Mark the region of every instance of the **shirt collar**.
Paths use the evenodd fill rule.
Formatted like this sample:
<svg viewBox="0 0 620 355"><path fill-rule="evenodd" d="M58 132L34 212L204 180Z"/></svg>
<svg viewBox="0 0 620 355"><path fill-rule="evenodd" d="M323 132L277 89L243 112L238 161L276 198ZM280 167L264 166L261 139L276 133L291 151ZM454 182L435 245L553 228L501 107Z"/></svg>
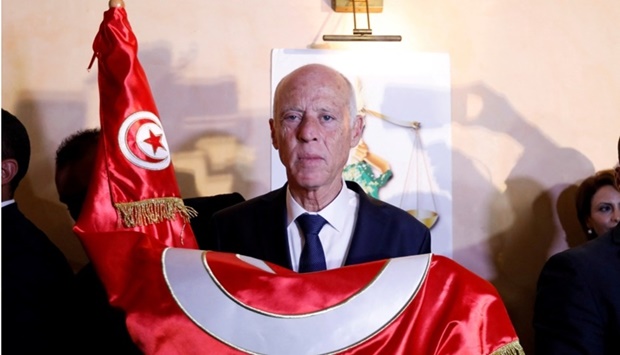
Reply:
<svg viewBox="0 0 620 355"><path fill-rule="evenodd" d="M9 205L15 203L15 200L13 199L9 199L11 200L2 201L1 206L2 207L8 206Z"/></svg>
<svg viewBox="0 0 620 355"><path fill-rule="evenodd" d="M349 203L348 188L343 178L342 183L342 187L336 198L328 205L319 212L309 212L307 211L295 201L290 192L288 185L286 190L287 212L287 227L300 215L305 213L314 214L318 214L324 218L330 225L338 231L342 230L344 226L346 212L349 208Z"/></svg>

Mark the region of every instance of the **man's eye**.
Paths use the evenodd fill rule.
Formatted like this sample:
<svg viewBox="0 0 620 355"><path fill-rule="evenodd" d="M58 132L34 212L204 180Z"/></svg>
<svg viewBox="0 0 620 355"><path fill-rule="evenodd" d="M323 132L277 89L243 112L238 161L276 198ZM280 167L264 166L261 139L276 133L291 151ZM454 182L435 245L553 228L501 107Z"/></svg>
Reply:
<svg viewBox="0 0 620 355"><path fill-rule="evenodd" d="M334 120L334 117L330 115L323 115L322 118L323 121L329 121Z"/></svg>
<svg viewBox="0 0 620 355"><path fill-rule="evenodd" d="M284 116L284 120L292 121L295 120L299 119L299 115L295 115L291 114L292 115L288 115Z"/></svg>

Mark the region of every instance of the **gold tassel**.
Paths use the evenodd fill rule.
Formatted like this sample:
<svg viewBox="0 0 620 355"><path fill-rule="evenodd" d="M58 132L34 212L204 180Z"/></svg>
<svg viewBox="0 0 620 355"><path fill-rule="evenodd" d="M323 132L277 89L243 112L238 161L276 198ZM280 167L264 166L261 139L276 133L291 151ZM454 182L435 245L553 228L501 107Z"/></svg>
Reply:
<svg viewBox="0 0 620 355"><path fill-rule="evenodd" d="M499 348L494 351L491 355L524 355L525 353L523 349L518 340L516 340Z"/></svg>
<svg viewBox="0 0 620 355"><path fill-rule="evenodd" d="M136 202L116 203L115 207L121 214L124 226L128 228L132 228L138 226L144 226L161 222L165 220L172 220L176 217L176 213L180 215L187 224L190 218L197 216L197 212L193 208L184 205L183 200L177 197L163 197L138 201Z"/></svg>

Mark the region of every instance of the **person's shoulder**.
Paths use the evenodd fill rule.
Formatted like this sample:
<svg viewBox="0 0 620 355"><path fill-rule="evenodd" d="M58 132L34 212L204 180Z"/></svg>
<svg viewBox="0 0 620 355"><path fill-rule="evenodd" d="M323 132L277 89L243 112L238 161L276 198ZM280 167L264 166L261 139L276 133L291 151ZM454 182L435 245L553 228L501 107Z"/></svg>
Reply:
<svg viewBox="0 0 620 355"><path fill-rule="evenodd" d="M428 229L425 225L409 213L402 209L384 201L375 198L366 194L360 186L356 182L347 181L347 187L354 192L358 193L360 202L360 209L364 209L366 208L373 209L373 213L381 213L386 220L397 220L404 224L411 225L421 228Z"/></svg>
<svg viewBox="0 0 620 355"><path fill-rule="evenodd" d="M618 236L618 228L615 228L615 234L611 232L598 237L582 245L562 251L551 256L544 265L543 271L550 272L553 270L569 270L576 275L577 274L592 275L590 271L595 270L599 270L604 271L604 274L612 273L616 273L620 274L620 258L617 257L620 252L620 240Z"/></svg>
<svg viewBox="0 0 620 355"><path fill-rule="evenodd" d="M268 205L270 205L284 196L285 198L285 188L280 188L244 201L240 202L228 207L222 209L213 215L216 218L220 218L231 215L237 215L240 213L248 212L252 212L258 209L261 209ZM281 201L285 203L285 199Z"/></svg>
<svg viewBox="0 0 620 355"><path fill-rule="evenodd" d="M10 229L11 231L20 227L20 224L27 223L24 221L29 221L18 208L17 203L14 202L10 204L2 207L2 227L3 235L5 231Z"/></svg>
<svg viewBox="0 0 620 355"><path fill-rule="evenodd" d="M192 208L198 212L199 216L202 214L212 215L213 213L223 209L245 201L244 197L239 192L232 192L234 193L219 194L217 195L194 197L182 199L185 205Z"/></svg>
<svg viewBox="0 0 620 355"><path fill-rule="evenodd" d="M38 266L42 268L41 272L60 270L64 271L71 270L64 255L58 247L50 240L46 234L31 221L15 206L14 211L10 219L3 215L3 246L2 257L7 262L13 261L25 265ZM10 232L7 232L6 225L10 225Z"/></svg>
<svg viewBox="0 0 620 355"><path fill-rule="evenodd" d="M597 259L605 255L610 254L617 255L617 253L620 249L620 229L616 228L615 229L605 234L576 247L565 250L552 256L552 258L560 259L589 260Z"/></svg>
<svg viewBox="0 0 620 355"><path fill-rule="evenodd" d="M44 232L40 229L17 208L17 205L14 204L3 208L3 244L11 245L17 252L23 249L34 251L48 249L52 243Z"/></svg>

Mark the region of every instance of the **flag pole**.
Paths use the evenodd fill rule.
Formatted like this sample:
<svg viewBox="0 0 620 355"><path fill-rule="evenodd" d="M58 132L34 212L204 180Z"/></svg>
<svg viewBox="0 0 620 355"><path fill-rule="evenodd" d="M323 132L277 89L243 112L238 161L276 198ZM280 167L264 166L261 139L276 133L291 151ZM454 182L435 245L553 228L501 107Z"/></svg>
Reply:
<svg viewBox="0 0 620 355"><path fill-rule="evenodd" d="M109 2L109 6L110 8L119 7L125 7L124 2L123 0L110 0Z"/></svg>

